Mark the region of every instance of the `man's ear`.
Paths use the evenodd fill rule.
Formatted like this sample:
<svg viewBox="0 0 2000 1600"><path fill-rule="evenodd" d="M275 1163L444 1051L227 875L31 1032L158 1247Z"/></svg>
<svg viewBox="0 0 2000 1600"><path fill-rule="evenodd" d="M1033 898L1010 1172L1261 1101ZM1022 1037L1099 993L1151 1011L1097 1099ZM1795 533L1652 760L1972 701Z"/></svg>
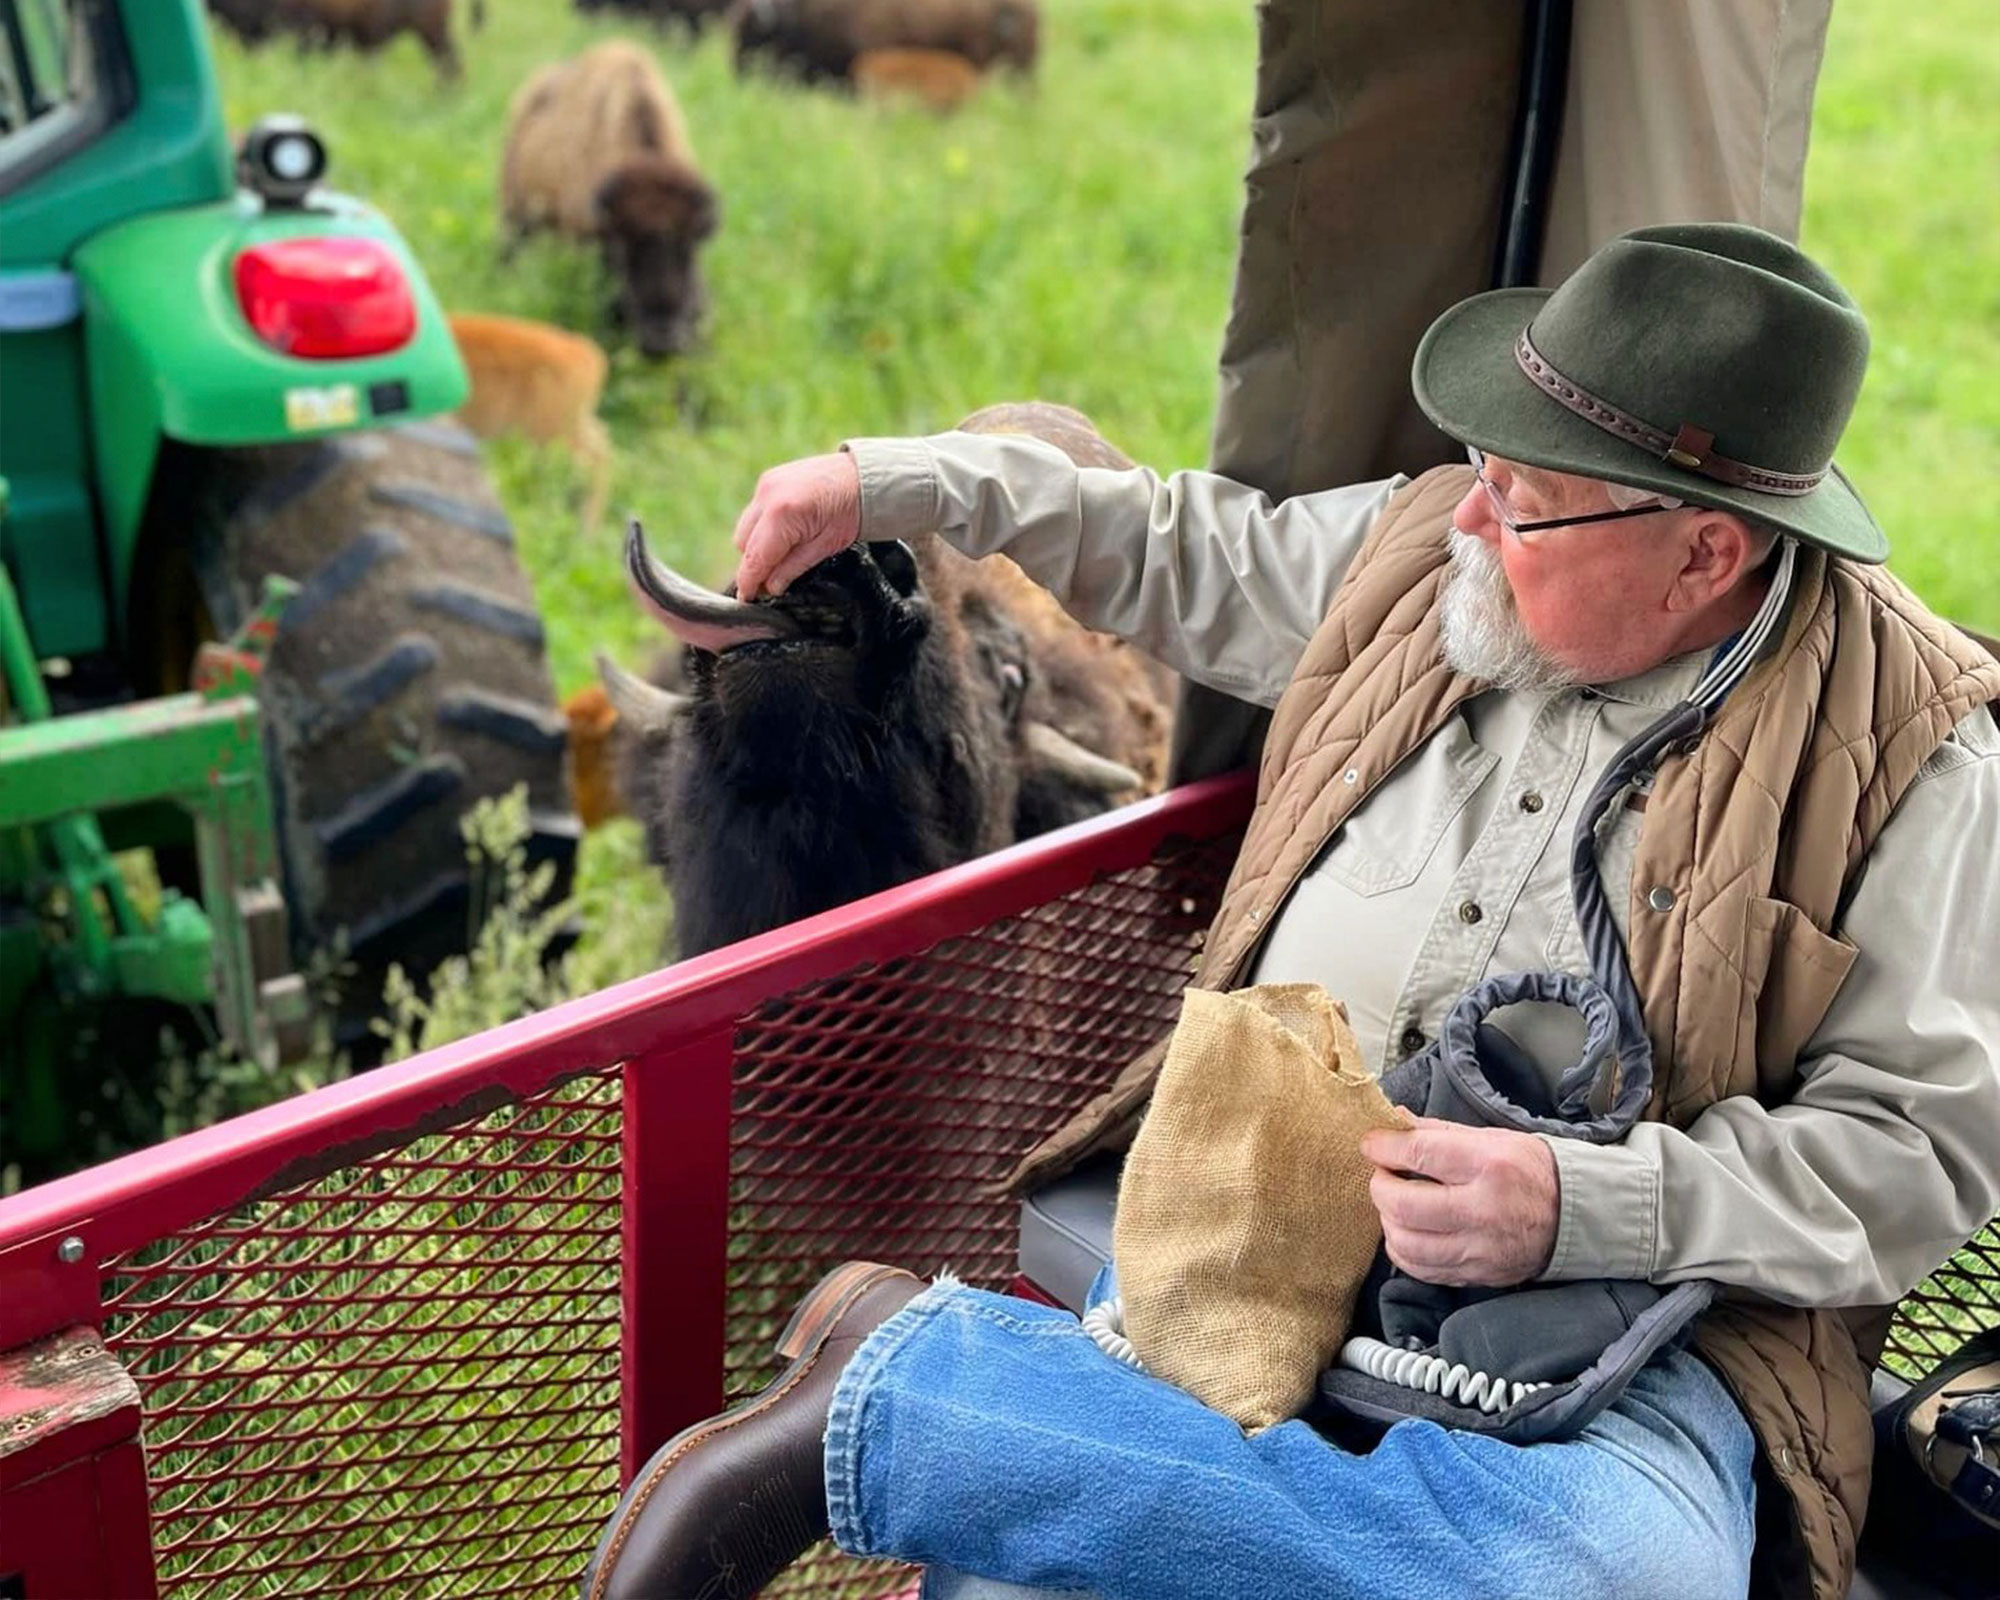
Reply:
<svg viewBox="0 0 2000 1600"><path fill-rule="evenodd" d="M1745 581L1756 564L1758 540L1744 520L1728 512L1694 506L1691 523L1685 531L1685 559L1665 599L1669 612L1686 613L1697 611L1729 594Z"/></svg>

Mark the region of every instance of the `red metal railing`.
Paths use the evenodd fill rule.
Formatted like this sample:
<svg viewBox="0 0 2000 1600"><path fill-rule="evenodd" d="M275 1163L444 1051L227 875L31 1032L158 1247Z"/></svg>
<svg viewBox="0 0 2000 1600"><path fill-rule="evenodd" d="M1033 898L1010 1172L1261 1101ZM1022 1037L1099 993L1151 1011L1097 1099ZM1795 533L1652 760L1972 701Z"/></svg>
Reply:
<svg viewBox="0 0 2000 1600"><path fill-rule="evenodd" d="M987 1184L1169 1025L1250 805L1247 782L1199 785L0 1203L0 1356L35 1346L90 1403L72 1414L28 1401L14 1429L67 1428L70 1455L0 1450L7 1547L47 1526L41 1548L106 1542L70 1589L30 1581L29 1593L136 1592L153 1566L168 1596L568 1594L625 1477L676 1429L764 1381L777 1329L802 1290L838 1259L868 1255L1000 1286L1013 1271L1016 1210ZM1919 1372L2000 1311L2000 1244L1989 1233L1904 1304L1890 1359ZM789 1594L874 1596L904 1580L822 1554L786 1580ZM118 1365L137 1382L146 1443L146 1515L140 1515L131 1412Z"/></svg>
<svg viewBox="0 0 2000 1600"><path fill-rule="evenodd" d="M762 1382L777 1329L802 1290L838 1259L867 1254L998 1286L1013 1272L1016 1210L987 1184L1170 1023L1250 804L1242 780L1197 786L0 1203L0 1352L88 1324L138 1384L144 1417L152 1552L165 1595L568 1593L625 1476L679 1426ZM788 1592L860 1596L884 1590L882 1571L824 1558L795 1573Z"/></svg>

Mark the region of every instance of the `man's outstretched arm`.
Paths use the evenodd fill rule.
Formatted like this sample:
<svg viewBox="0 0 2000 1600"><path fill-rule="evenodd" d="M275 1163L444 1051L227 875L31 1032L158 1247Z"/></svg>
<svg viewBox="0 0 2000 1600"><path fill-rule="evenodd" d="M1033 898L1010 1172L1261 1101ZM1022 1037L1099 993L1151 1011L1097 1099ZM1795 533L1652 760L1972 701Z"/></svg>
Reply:
<svg viewBox="0 0 2000 1600"><path fill-rule="evenodd" d="M1255 490L1213 474L1079 469L1059 448L1026 436L950 433L926 439L850 441L843 452L790 463L765 473L736 530L739 596L775 591L857 538L886 541L934 530L970 557L1003 551L1086 625L1127 638L1185 676L1265 706L1275 704L1368 530L1401 478L1274 502Z"/></svg>

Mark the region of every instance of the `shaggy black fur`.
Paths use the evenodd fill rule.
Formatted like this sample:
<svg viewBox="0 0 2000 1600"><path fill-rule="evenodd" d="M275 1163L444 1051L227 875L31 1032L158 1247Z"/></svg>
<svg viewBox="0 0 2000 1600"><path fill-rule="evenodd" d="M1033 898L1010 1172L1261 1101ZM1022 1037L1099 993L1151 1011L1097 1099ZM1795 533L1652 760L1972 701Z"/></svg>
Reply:
<svg viewBox="0 0 2000 1600"><path fill-rule="evenodd" d="M689 648L682 657L683 685L694 701L668 734L639 742L622 781L673 891L678 951L688 957L971 858L1012 839L1017 780L1003 695L966 638L923 594L908 551L855 548L816 568L774 603L800 622L804 638L736 646L720 655Z"/></svg>

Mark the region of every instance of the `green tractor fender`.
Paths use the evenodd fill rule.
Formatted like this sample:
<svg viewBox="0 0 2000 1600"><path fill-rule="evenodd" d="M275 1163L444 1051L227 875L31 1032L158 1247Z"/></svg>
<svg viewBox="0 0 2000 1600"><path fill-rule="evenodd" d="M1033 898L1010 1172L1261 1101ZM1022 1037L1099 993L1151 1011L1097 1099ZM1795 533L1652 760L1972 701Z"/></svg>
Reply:
<svg viewBox="0 0 2000 1600"><path fill-rule="evenodd" d="M469 392L465 370L435 295L401 237L383 216L352 198L316 194L311 210L268 210L248 193L189 209L148 214L107 229L76 250L72 265L83 308L94 458L114 586L112 615L127 615L135 553L165 439L208 448L266 444L366 429L455 409ZM363 237L384 245L402 269L415 307L415 334L395 351L355 359L305 360L282 353L257 336L239 301L234 268L243 251L268 242L306 237Z"/></svg>

